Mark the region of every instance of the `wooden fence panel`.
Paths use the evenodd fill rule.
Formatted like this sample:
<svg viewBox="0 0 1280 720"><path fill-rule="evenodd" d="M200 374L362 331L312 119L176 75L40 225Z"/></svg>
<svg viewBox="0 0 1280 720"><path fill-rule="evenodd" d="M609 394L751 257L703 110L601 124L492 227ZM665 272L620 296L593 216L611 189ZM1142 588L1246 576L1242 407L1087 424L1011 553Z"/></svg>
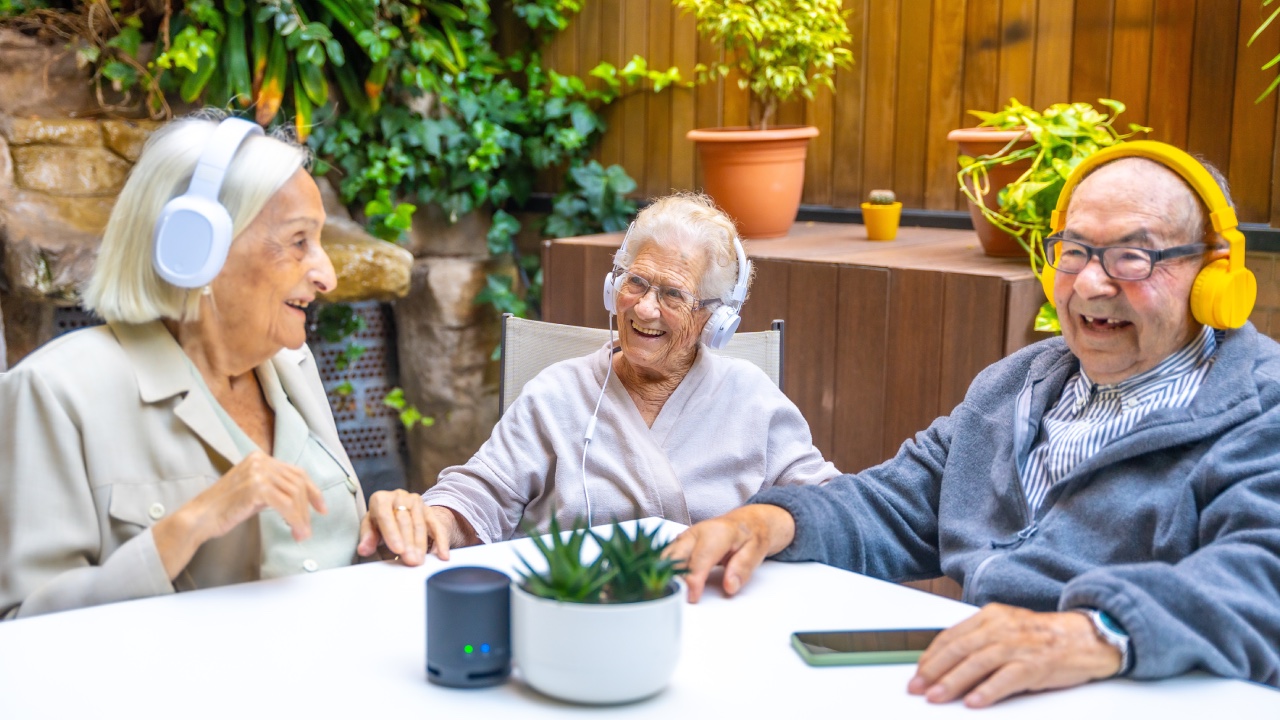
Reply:
<svg viewBox="0 0 1280 720"><path fill-rule="evenodd" d="M1264 17L1259 0L845 0L856 66L836 73L834 94L822 89L813 103L791 103L780 109L779 122L807 122L822 133L811 146L804 202L855 209L870 187L892 186L908 208L955 210L964 207L955 187L955 146L944 139L950 128L977 124L965 110L997 110L1013 96L1041 110L1052 103L1112 97L1128 105L1119 127L1132 122L1152 126L1151 137L1178 145L1217 164L1233 182L1244 222L1280 222L1280 192L1272 181L1280 171L1276 142L1280 119L1274 98L1256 105L1253 101L1274 75L1258 68L1280 49L1280 25L1268 29L1251 48L1243 45ZM661 95L634 93L604 114L611 127L596 154L604 164L621 163L638 182L637 197L700 187L700 166L684 134L691 128L745 124L750 100L732 76L691 90L674 88ZM681 16L666 0L586 0L582 14L545 55L557 70L583 75L602 59L621 65L634 54L644 55L655 68L676 65L688 76L696 63L717 60L722 50L697 36L691 16ZM554 191L555 177L549 176L542 189Z"/></svg>

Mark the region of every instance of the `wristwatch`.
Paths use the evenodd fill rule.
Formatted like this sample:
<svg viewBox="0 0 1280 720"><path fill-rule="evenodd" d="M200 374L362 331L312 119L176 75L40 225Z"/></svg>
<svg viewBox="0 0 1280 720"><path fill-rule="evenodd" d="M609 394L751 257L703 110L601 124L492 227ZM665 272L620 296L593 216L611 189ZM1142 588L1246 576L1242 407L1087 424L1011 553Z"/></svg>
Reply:
<svg viewBox="0 0 1280 720"><path fill-rule="evenodd" d="M1089 618L1093 625L1095 632L1100 639L1118 651L1121 656L1121 668L1115 675L1122 676L1129 672L1131 663L1130 642L1130 635L1109 614L1099 609L1086 607L1073 609Z"/></svg>

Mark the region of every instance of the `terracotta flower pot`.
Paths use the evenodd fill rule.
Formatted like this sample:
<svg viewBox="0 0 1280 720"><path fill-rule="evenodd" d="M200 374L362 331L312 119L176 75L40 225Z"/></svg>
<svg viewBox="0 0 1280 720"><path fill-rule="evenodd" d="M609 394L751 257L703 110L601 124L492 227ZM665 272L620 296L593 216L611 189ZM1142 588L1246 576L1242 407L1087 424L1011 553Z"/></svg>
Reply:
<svg viewBox="0 0 1280 720"><path fill-rule="evenodd" d="M959 154L974 157L996 153L1005 147L1010 141L1021 138L1011 149L1015 150L1029 147L1033 144L1030 135L1018 130L1006 131L989 128L969 128L951 131L946 138L959 144ZM986 255L998 257L1024 257L1027 253L1013 236L991 224L976 205L970 202L969 209L972 222ZM988 169L989 190L983 197L983 205L993 210L999 210L998 195L1001 189L1016 179L1031 166L1030 159L1006 165L998 165ZM971 178L965 181L976 195Z"/></svg>
<svg viewBox="0 0 1280 720"><path fill-rule="evenodd" d="M818 128L810 126L783 126L766 130L755 130L739 127L693 130L687 133L687 138L696 142L704 173L705 190L726 213L734 219L742 236L751 239L765 239L785 236L793 223L800 203L804 179L804 164L809 140L818 135Z"/></svg>
<svg viewBox="0 0 1280 720"><path fill-rule="evenodd" d="M890 241L895 239L900 220L902 206L902 202L895 202L889 205L874 205L865 201L861 206L868 239L875 241Z"/></svg>

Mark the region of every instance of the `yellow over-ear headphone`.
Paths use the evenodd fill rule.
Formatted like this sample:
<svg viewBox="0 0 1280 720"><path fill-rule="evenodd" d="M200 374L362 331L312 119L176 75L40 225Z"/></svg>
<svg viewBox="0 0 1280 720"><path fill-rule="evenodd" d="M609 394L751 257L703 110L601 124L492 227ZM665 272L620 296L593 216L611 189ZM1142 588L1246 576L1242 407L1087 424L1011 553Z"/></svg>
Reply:
<svg viewBox="0 0 1280 720"><path fill-rule="evenodd" d="M1052 231L1056 234L1065 230L1067 209L1073 190L1088 173L1105 163L1124 157L1143 157L1159 163L1178 173L1200 197L1208 208L1213 227L1229 243L1229 257L1212 262L1200 271L1194 282L1190 298L1190 307L1195 320L1216 329L1234 329L1243 326L1254 306L1257 294L1256 277L1245 266L1245 243L1234 210L1228 203L1221 189L1203 165L1183 151L1165 143L1144 140L1124 143L1102 149L1081 162L1067 179L1051 218ZM1040 277L1049 302L1053 304L1054 269L1046 264Z"/></svg>

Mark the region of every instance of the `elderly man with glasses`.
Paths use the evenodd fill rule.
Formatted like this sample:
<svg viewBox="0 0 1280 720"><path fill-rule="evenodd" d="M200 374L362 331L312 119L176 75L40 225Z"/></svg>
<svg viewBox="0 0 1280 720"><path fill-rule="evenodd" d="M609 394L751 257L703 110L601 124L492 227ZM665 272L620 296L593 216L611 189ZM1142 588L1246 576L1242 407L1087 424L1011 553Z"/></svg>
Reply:
<svg viewBox="0 0 1280 720"><path fill-rule="evenodd" d="M1280 681L1280 504L1280 346L1244 322L1255 286L1238 246L1229 261L1224 235L1242 244L1225 195L1190 156L1157 143L1132 143L1152 150L1118 150L1068 182L1061 232L1045 240L1051 278L1046 284L1060 316L1063 337L1039 342L988 368L974 381L960 406L902 445L895 459L818 487L769 489L729 514L691 527L668 552L689 559L690 601L698 601L712 566L724 563L723 590L735 594L764 558L818 561L898 582L947 574L963 586L963 599L983 609L940 635L923 655L907 690L932 702L963 701L978 708L1019 692L1065 687L1117 675L1159 679L1195 669L1277 685ZM1238 329L1216 330L1201 321L1215 314L1238 317Z"/></svg>

